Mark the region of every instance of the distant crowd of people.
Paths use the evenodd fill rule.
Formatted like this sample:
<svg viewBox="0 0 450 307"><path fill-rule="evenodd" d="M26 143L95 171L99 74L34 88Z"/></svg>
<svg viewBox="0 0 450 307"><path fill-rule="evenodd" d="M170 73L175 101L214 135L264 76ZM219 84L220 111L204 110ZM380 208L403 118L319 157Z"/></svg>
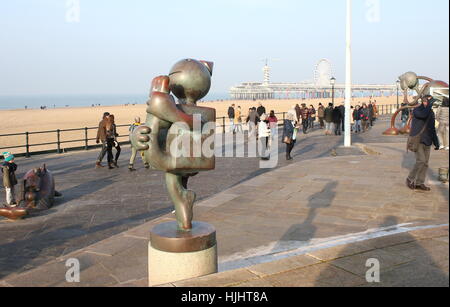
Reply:
<svg viewBox="0 0 450 307"><path fill-rule="evenodd" d="M345 130L345 106L343 101L339 106L334 106L332 102L325 108L320 102L318 110L318 115L321 129L325 129L325 134L328 135L341 135ZM367 103L358 103L355 107L351 106L351 131L356 134L366 132L373 126L379 115L378 106L377 108L376 101Z"/></svg>
<svg viewBox="0 0 450 307"><path fill-rule="evenodd" d="M306 134L315 129L318 121L318 128L324 129L326 135L333 135L340 136L345 129L345 107L343 101L338 107L331 103L326 107L320 102L317 110L313 105L299 104L293 106L288 112L284 120L283 141L287 146L286 153L286 160L292 160L291 153L295 145L298 132L301 131ZM229 131L233 133L243 132L243 124L247 125L249 136L256 136L259 138L268 138L270 144L270 135L274 135L278 128L278 119L273 110L266 114L266 109L260 102L257 107L249 108L247 115L243 116L241 106L237 106L233 103L228 109L228 117L230 126ZM356 107L352 107L351 128L352 132L356 134L368 131L374 124L379 115L377 104L371 100L367 103L359 103Z"/></svg>

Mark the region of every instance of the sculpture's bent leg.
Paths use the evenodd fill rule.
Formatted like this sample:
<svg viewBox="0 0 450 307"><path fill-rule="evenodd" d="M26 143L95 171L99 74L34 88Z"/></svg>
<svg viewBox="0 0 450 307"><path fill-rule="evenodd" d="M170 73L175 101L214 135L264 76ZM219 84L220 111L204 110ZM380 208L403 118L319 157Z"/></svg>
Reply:
<svg viewBox="0 0 450 307"><path fill-rule="evenodd" d="M189 231L192 229L193 211L193 205L196 198L196 194L192 191L187 189L188 176L177 175L170 173L166 173L166 183L169 194L171 199L175 206L176 215L178 223L179 230L184 231Z"/></svg>
<svg viewBox="0 0 450 307"><path fill-rule="evenodd" d="M405 108L399 108L392 117L391 120L391 124L390 128L386 130L383 134L383 135L394 136L399 135L399 129L396 128L395 125L397 115Z"/></svg>

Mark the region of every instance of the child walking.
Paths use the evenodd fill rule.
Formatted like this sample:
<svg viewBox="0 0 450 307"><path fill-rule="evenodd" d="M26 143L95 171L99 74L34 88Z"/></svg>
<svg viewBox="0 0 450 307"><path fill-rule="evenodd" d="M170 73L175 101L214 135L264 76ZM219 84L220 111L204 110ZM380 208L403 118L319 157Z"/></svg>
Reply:
<svg viewBox="0 0 450 307"><path fill-rule="evenodd" d="M15 173L17 169L17 164L14 163L14 156L9 152L4 152L3 154L5 161L2 165L3 180L3 184L5 188L6 192L6 201L8 206L15 206L17 205L15 197L15 192L14 188L18 183Z"/></svg>

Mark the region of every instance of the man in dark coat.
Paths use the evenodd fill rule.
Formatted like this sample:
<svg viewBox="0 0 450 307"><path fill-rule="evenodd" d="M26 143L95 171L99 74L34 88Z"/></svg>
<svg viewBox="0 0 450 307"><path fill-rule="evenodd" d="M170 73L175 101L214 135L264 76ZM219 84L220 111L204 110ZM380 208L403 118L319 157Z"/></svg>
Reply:
<svg viewBox="0 0 450 307"><path fill-rule="evenodd" d="M433 97L428 95L422 98L422 105L414 109L412 122L410 136L417 136L422 133L418 150L415 154L416 158L416 163L414 167L411 171L406 181L407 186L411 189L415 189L425 191L429 191L432 189L425 185L426 176L428 169L431 150L431 146L436 138L435 119L435 115L433 109L432 109L434 101Z"/></svg>
<svg viewBox="0 0 450 307"><path fill-rule="evenodd" d="M332 114L334 126L335 126L335 132L334 130L335 135L341 135L341 124L342 118L341 114L340 107L335 107Z"/></svg>
<svg viewBox="0 0 450 307"><path fill-rule="evenodd" d="M373 125L375 114L374 107L372 103L370 102L368 107L369 111L369 123L370 127L373 127Z"/></svg>
<svg viewBox="0 0 450 307"><path fill-rule="evenodd" d="M341 118L341 123L340 123L342 127L342 131L345 131L345 105L343 101L339 107L340 114ZM340 136L340 132L339 130L339 134Z"/></svg>
<svg viewBox="0 0 450 307"><path fill-rule="evenodd" d="M262 103L259 103L259 105L257 109L257 113L260 118L263 114L266 114L266 110L264 106L263 107Z"/></svg>
<svg viewBox="0 0 450 307"><path fill-rule="evenodd" d="M228 109L228 116L230 123L230 132L234 132L235 130L234 124L235 112L235 106L233 103Z"/></svg>
<svg viewBox="0 0 450 307"><path fill-rule="evenodd" d="M324 117L326 125L325 126L325 134L327 135L331 135L332 131L333 121L333 104L331 103L330 102L328 106L324 111Z"/></svg>

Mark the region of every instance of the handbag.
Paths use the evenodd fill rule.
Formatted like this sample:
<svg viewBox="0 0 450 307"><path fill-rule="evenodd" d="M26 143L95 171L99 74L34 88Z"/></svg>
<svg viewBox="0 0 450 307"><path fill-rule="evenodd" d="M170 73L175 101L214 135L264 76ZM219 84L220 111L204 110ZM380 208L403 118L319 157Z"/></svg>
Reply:
<svg viewBox="0 0 450 307"><path fill-rule="evenodd" d="M285 136L283 142L283 143L287 144L291 144L292 142L292 138L288 136Z"/></svg>
<svg viewBox="0 0 450 307"><path fill-rule="evenodd" d="M423 128L421 132L418 135L414 136L409 136L407 142L407 152L412 152L416 153L418 150L419 146L421 142L421 138L427 127L431 117L431 115L430 115L425 123Z"/></svg>

